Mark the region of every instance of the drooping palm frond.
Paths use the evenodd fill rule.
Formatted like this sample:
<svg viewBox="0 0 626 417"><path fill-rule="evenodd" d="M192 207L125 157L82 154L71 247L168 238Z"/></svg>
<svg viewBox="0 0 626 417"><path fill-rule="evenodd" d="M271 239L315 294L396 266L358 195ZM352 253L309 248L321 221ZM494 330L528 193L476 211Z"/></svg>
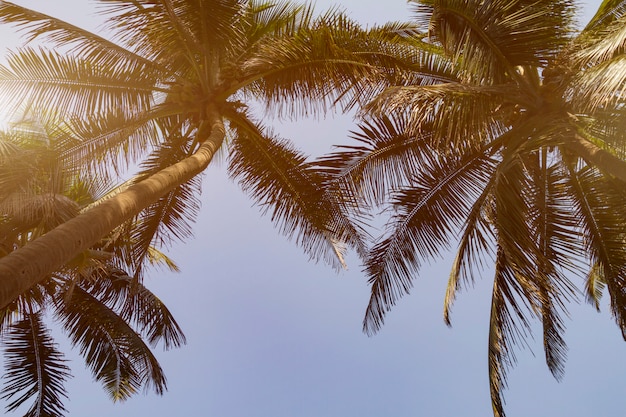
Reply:
<svg viewBox="0 0 626 417"><path fill-rule="evenodd" d="M369 334L375 333L384 324L384 315L396 302L401 296L408 293L412 285L412 281L423 261L440 255L449 244L453 236L460 228L474 201L480 194L494 168L494 161L482 151L474 151L458 159L450 158L432 159L429 166L425 166L417 177L412 178L410 187L397 192L392 202L396 213L390 223L391 234L373 247L366 263L366 270L372 287L370 300L364 317L364 330Z"/></svg>
<svg viewBox="0 0 626 417"><path fill-rule="evenodd" d="M516 279L516 272L513 265L507 260L503 249L498 248L495 265L495 273L491 301L491 307L488 342L488 369L490 384L490 388L494 417L505 417L504 400L501 393L506 387L507 371L516 363L515 346L525 343L530 327L524 306L520 304L521 290Z"/></svg>
<svg viewBox="0 0 626 417"><path fill-rule="evenodd" d="M128 323L133 323L138 333L144 336L153 347L161 341L166 350L181 346L186 343L185 335L171 313L161 300L145 286L128 275L122 270L115 267L109 267L104 270L95 272L94 276L87 277L80 284L86 291L116 312Z"/></svg>
<svg viewBox="0 0 626 417"><path fill-rule="evenodd" d="M232 177L238 179L241 186L261 206L263 211L271 214L272 220L279 226L282 233L296 241L313 260L323 259L336 267L345 266L343 258L346 245L361 253L365 251L363 232L360 228L347 218L341 196L326 192L325 185L325 177L314 171L303 155L294 150L287 142L267 134L262 127L257 126L243 114L233 114L230 118L232 127L236 133L231 149L229 171Z"/></svg>
<svg viewBox="0 0 626 417"><path fill-rule="evenodd" d="M3 337L5 362L5 371L4 375L5 385L1 393L3 399L12 400L7 406L7 411L13 411L30 400L34 400L30 408L26 412L25 416L29 417L44 416L60 416L65 415L66 411L62 401L68 397L63 383L70 377L69 369L65 364L64 355L59 351L43 321L41 312L26 313L22 320L13 323Z"/></svg>
<svg viewBox="0 0 626 417"><path fill-rule="evenodd" d="M549 159L557 159L544 148L527 165L534 183L530 197L534 211L531 216L533 233L542 256L536 268L541 272L536 281L540 294L545 357L549 369L557 380L563 378L567 348L563 335L565 328L562 315L567 315L566 303L572 301L577 292L567 273L582 276L582 267L575 260L583 258L579 242L580 234L576 220L571 214L571 202L568 196L566 182L566 171L562 164L549 165Z"/></svg>
<svg viewBox="0 0 626 417"><path fill-rule="evenodd" d="M590 260L592 267L588 276L587 293L592 299L597 301L601 287L605 284L611 297L611 310L620 329L626 335L626 301L624 289L626 285L624 272L626 268L626 256L624 252L625 224L626 215L623 208L624 190L622 185L602 177L596 170L587 167L577 171L570 163L569 168L570 172L568 184L581 227L585 236L585 251Z"/></svg>
<svg viewBox="0 0 626 417"><path fill-rule="evenodd" d="M489 218L491 213L490 208L493 204L493 188L496 182L493 174L486 184L481 194L476 198L470 211L466 217L463 227L463 232L460 237L457 251L448 280L444 302L443 317L446 324L451 327L451 309L461 285L474 284L476 269L483 267L485 257L492 254L494 238Z"/></svg>
<svg viewBox="0 0 626 417"><path fill-rule="evenodd" d="M115 312L79 286L73 286L70 294L59 294L55 301L55 312L59 317L73 344L79 347L81 355L85 358L85 362L96 380L102 383L112 400L117 401L127 399L142 387L152 387L157 394L162 394L166 388L165 376L157 360L138 334Z"/></svg>
<svg viewBox="0 0 626 417"><path fill-rule="evenodd" d="M353 132L351 137L358 142L358 145L349 145L337 146L337 151L318 159L315 163L328 172L344 193L364 202L367 206L378 205L385 201L391 190L398 189L418 173L422 166L429 164L428 160L432 155L429 148L432 144L432 133L426 130L418 134L409 130L408 118L401 115L397 117L385 117L364 122L359 125L360 130Z"/></svg>

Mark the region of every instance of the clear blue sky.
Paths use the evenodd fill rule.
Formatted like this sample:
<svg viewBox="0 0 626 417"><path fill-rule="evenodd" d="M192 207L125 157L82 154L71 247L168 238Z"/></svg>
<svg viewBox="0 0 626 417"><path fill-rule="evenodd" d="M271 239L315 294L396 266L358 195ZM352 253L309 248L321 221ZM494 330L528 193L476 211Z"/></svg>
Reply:
<svg viewBox="0 0 626 417"><path fill-rule="evenodd" d="M157 353L167 373L170 391L162 397L149 393L120 404L111 404L103 391L82 368L81 359L72 354L75 377L68 383L70 416L103 416L320 417L434 417L491 416L487 371L487 342L490 278L489 274L473 289L462 293L454 309L452 330L444 325L442 318L443 297L451 259L444 259L423 270L411 296L404 298L388 317L387 324L377 336L368 339L361 331L361 318L369 296L366 281L354 259L349 270L336 274L329 267L309 263L306 256L279 234L226 176L224 165L211 167L205 175L202 212L196 227L195 238L171 251L184 272L176 275L155 271L146 283L167 303L188 335L188 346L174 351ZM531 346L536 356L528 349L518 353L519 365L511 372L506 393L508 416L624 417L626 410L626 346L606 307L600 315L588 305L572 306L566 337L570 348L564 381L558 384L546 369L539 337ZM343 143L352 125L351 119L338 117L317 122L275 123L276 130L310 153L326 152L330 143ZM410 19L410 11L404 0L345 0L332 3L341 5L357 20L368 23ZM47 12L84 26L94 22L84 16L94 10L86 0L18 0L14 2ZM317 1L320 10L330 5L331 1ZM590 1L585 11L597 7L598 1Z"/></svg>

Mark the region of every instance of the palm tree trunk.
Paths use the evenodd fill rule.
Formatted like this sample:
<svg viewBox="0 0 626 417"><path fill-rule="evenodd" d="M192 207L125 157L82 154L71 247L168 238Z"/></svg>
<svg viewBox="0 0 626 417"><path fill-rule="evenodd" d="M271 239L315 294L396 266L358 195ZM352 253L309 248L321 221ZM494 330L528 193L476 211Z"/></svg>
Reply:
<svg viewBox="0 0 626 417"><path fill-rule="evenodd" d="M0 308L4 308L19 295L43 280L47 276L71 260L79 253L89 248L126 221L137 215L144 209L155 202L164 195L202 172L209 164L215 153L223 143L225 132L223 121L215 111L209 111L208 124L209 131L206 139L194 154L175 164L133 185L126 190L107 200L52 230L36 240L0 259ZM202 127L198 133L200 139L206 133Z"/></svg>
<svg viewBox="0 0 626 417"><path fill-rule="evenodd" d="M567 142L567 146L572 150L580 157L584 159L589 165L594 166L604 173L609 174L626 183L626 161L599 147L583 137L577 134L573 136L573 140Z"/></svg>

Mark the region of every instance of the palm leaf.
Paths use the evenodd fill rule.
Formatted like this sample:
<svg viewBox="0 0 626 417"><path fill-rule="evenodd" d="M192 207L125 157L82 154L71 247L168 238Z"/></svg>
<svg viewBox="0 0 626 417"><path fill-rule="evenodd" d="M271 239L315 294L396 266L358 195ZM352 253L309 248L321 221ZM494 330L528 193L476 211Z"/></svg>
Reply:
<svg viewBox="0 0 626 417"><path fill-rule="evenodd" d="M588 277L592 281L587 283L588 294L593 295L593 299L597 299L598 277L600 282L606 283L611 299L611 310L620 329L626 336L626 285L623 272L626 267L626 254L624 250L624 231L626 215L623 209L624 191L622 186L607 180L595 170L587 167L578 171L570 162L569 169L569 185L574 201L574 206L578 214L580 225L586 238L585 243L585 250L591 260L592 270Z"/></svg>
<svg viewBox="0 0 626 417"><path fill-rule="evenodd" d="M449 158L432 159L431 165L425 167L420 175L414 178L410 187L397 193L393 202L394 209L396 213L391 221L392 235L374 245L366 262L366 270L372 287L370 301L367 308L364 321L364 330L369 334L375 333L384 324L384 315L402 295L407 294L412 286L413 277L419 269L423 260L438 256L448 244L453 235L461 226L463 218L467 216L473 201L479 196L488 179L489 172L493 170L493 162L484 152L468 150L467 154L459 159Z"/></svg>
<svg viewBox="0 0 626 417"><path fill-rule="evenodd" d="M130 71L95 65L88 60L41 49L21 48L17 54L11 52L7 58L7 66L0 66L0 87L4 90L3 99L9 107L23 104L24 97L28 97L28 103L43 107L56 108L58 113L63 115L74 114L88 115L112 109L121 110L128 114L151 105L154 93L157 89L154 76L148 72L143 72L141 68Z"/></svg>
<svg viewBox="0 0 626 417"><path fill-rule="evenodd" d="M125 400L135 393L143 386L147 387L152 386L157 394L162 394L166 388L165 377L156 359L137 333L117 314L79 286L74 286L70 294L59 294L55 302L57 314L74 345L78 345L87 365L96 380L102 383L113 401Z"/></svg>
<svg viewBox="0 0 626 417"><path fill-rule="evenodd" d="M0 4L0 23L13 24L26 32L26 42L39 38L49 41L60 49L66 49L90 62L97 62L115 70L138 68L145 72L157 72L165 70L153 62L130 51L96 34L53 17L3 0Z"/></svg>
<svg viewBox="0 0 626 417"><path fill-rule="evenodd" d="M495 275L492 296L488 343L488 369L490 384L490 388L494 417L505 417L503 396L502 392L506 385L507 372L516 362L514 351L515 345L522 343L531 328L519 303L519 299L522 295L515 276L516 274L513 266L509 263L503 250L498 248L495 267Z"/></svg>
<svg viewBox="0 0 626 417"><path fill-rule="evenodd" d="M419 172L421 166L428 164L428 160L432 155L428 148L431 144L432 136L426 129L420 134L415 134L409 130L408 117L383 117L364 122L359 125L360 131L352 133L352 137L358 144L339 146L337 151L318 159L316 163L320 168L329 172L343 192L365 202L368 206L380 204L388 197L391 190L397 189L408 183L410 179Z"/></svg>
<svg viewBox="0 0 626 417"><path fill-rule="evenodd" d="M325 191L326 178L313 170L305 160L304 156L293 150L287 142L265 134L262 128L255 125L242 114L235 118L231 116L231 126L237 131L231 151L229 171L232 178L238 178L241 186L262 207L264 212L271 212L271 219L278 224L282 233L290 238L295 237L296 243L302 246L312 259L318 260L322 258L336 267L345 266L343 260L345 243L359 252L364 253L363 232L346 217L340 196Z"/></svg>
<svg viewBox="0 0 626 417"><path fill-rule="evenodd" d="M12 324L5 334L4 345L5 364L6 370L4 374L5 386L2 391L2 399L12 400L7 406L7 411L13 411L33 398L33 403L26 413L25 417L48 416L60 416L66 413L62 400L67 397L64 383L70 376L69 369L64 363L66 362L50 335L42 320L42 312L26 314L25 318Z"/></svg>
<svg viewBox="0 0 626 417"><path fill-rule="evenodd" d="M557 50L569 40L574 8L569 0L546 3L525 0L507 1L502 0L483 3L471 0L424 0L416 8L418 21L429 28L429 32L454 59L463 58L460 62L463 68L471 78L479 82L503 82L505 77L521 81L515 67L527 65L537 67L544 67Z"/></svg>
<svg viewBox="0 0 626 417"><path fill-rule="evenodd" d="M180 327L168 309L160 299L142 284L129 276L121 269L114 267L109 267L102 271L96 271L94 276L86 278L81 284L82 288L113 310L117 312L122 319L128 323L133 323L140 334L147 338L148 343L154 346L161 341L166 349L180 346L186 343L186 339Z"/></svg>

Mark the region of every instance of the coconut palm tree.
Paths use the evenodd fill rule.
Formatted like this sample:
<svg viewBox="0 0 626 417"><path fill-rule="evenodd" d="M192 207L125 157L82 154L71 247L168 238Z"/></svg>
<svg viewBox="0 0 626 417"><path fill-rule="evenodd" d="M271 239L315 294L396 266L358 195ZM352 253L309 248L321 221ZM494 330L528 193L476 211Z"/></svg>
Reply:
<svg viewBox="0 0 626 417"><path fill-rule="evenodd" d="M200 175L226 141L231 175L239 180L243 189L267 209L285 234L293 237L313 259L325 258L340 267L346 245L364 254L363 232L347 219L339 196L321 192L325 178L311 169L303 155L256 120L247 104L259 102L276 115L316 114L335 103L349 108L373 96L383 86L398 79L399 71L389 71L399 62L389 39L412 32L412 25L389 25L365 31L334 9L315 18L312 8L285 3L233 0L99 1L107 18L104 38L54 18L5 1L0 1L0 22L19 25L31 39L39 38L57 50L24 48L9 56L9 65L0 69L0 85L6 96L37 107L54 108L70 127L66 140L76 144L69 152L77 161L91 158L93 171L104 176L109 166L118 171L148 154L142 173L124 190L0 260L0 305L4 305L128 220L141 215L143 227L134 233L134 258L140 263L151 242L164 236L184 236L189 230L175 228L188 208Z"/></svg>
<svg viewBox="0 0 626 417"><path fill-rule="evenodd" d="M151 387L161 395L166 388L166 380L162 369L148 346L162 343L166 349L181 345L186 338L165 305L151 292L127 273L134 264L127 264L121 254L129 247L123 240L124 233L118 233L99 242L47 277L34 287L24 292L0 311L0 332L5 358L4 387L1 392L2 398L8 400L7 410L12 411L32 401L26 415L64 415L63 399L68 396L63 384L70 375L66 360L51 335L44 318L52 317L61 323L72 344L78 348L94 378L102 384L113 400L124 400L141 388ZM46 125L24 120L13 126L11 130L0 134L0 259L79 213L109 188L100 180L86 177L84 173L65 163L62 124ZM166 259L154 255L151 259Z"/></svg>
<svg viewBox="0 0 626 417"><path fill-rule="evenodd" d="M373 210L388 204L392 213L385 233L369 251L365 265L372 291L364 322L364 330L371 335L383 326L385 314L412 286L422 264L445 253L451 245L458 245L445 299L444 318L449 325L452 304L460 288L472 284L484 265L494 269L488 344L490 385L494 416L504 416L502 393L509 368L515 363L514 345L525 344L534 318L541 321L547 366L557 379L561 377L567 350L563 334L567 303L583 295L597 307L604 288L608 290L611 311L621 331L626 335L626 166L624 49L626 44L626 2L606 0L593 19L581 32L573 19L577 8L574 1L531 1L423 0L415 4L416 19L424 34L420 36L433 53L432 68L440 70L439 78L431 83L389 88L365 107L360 131L354 135L359 144L345 147L318 162L333 177L328 183Z"/></svg>

